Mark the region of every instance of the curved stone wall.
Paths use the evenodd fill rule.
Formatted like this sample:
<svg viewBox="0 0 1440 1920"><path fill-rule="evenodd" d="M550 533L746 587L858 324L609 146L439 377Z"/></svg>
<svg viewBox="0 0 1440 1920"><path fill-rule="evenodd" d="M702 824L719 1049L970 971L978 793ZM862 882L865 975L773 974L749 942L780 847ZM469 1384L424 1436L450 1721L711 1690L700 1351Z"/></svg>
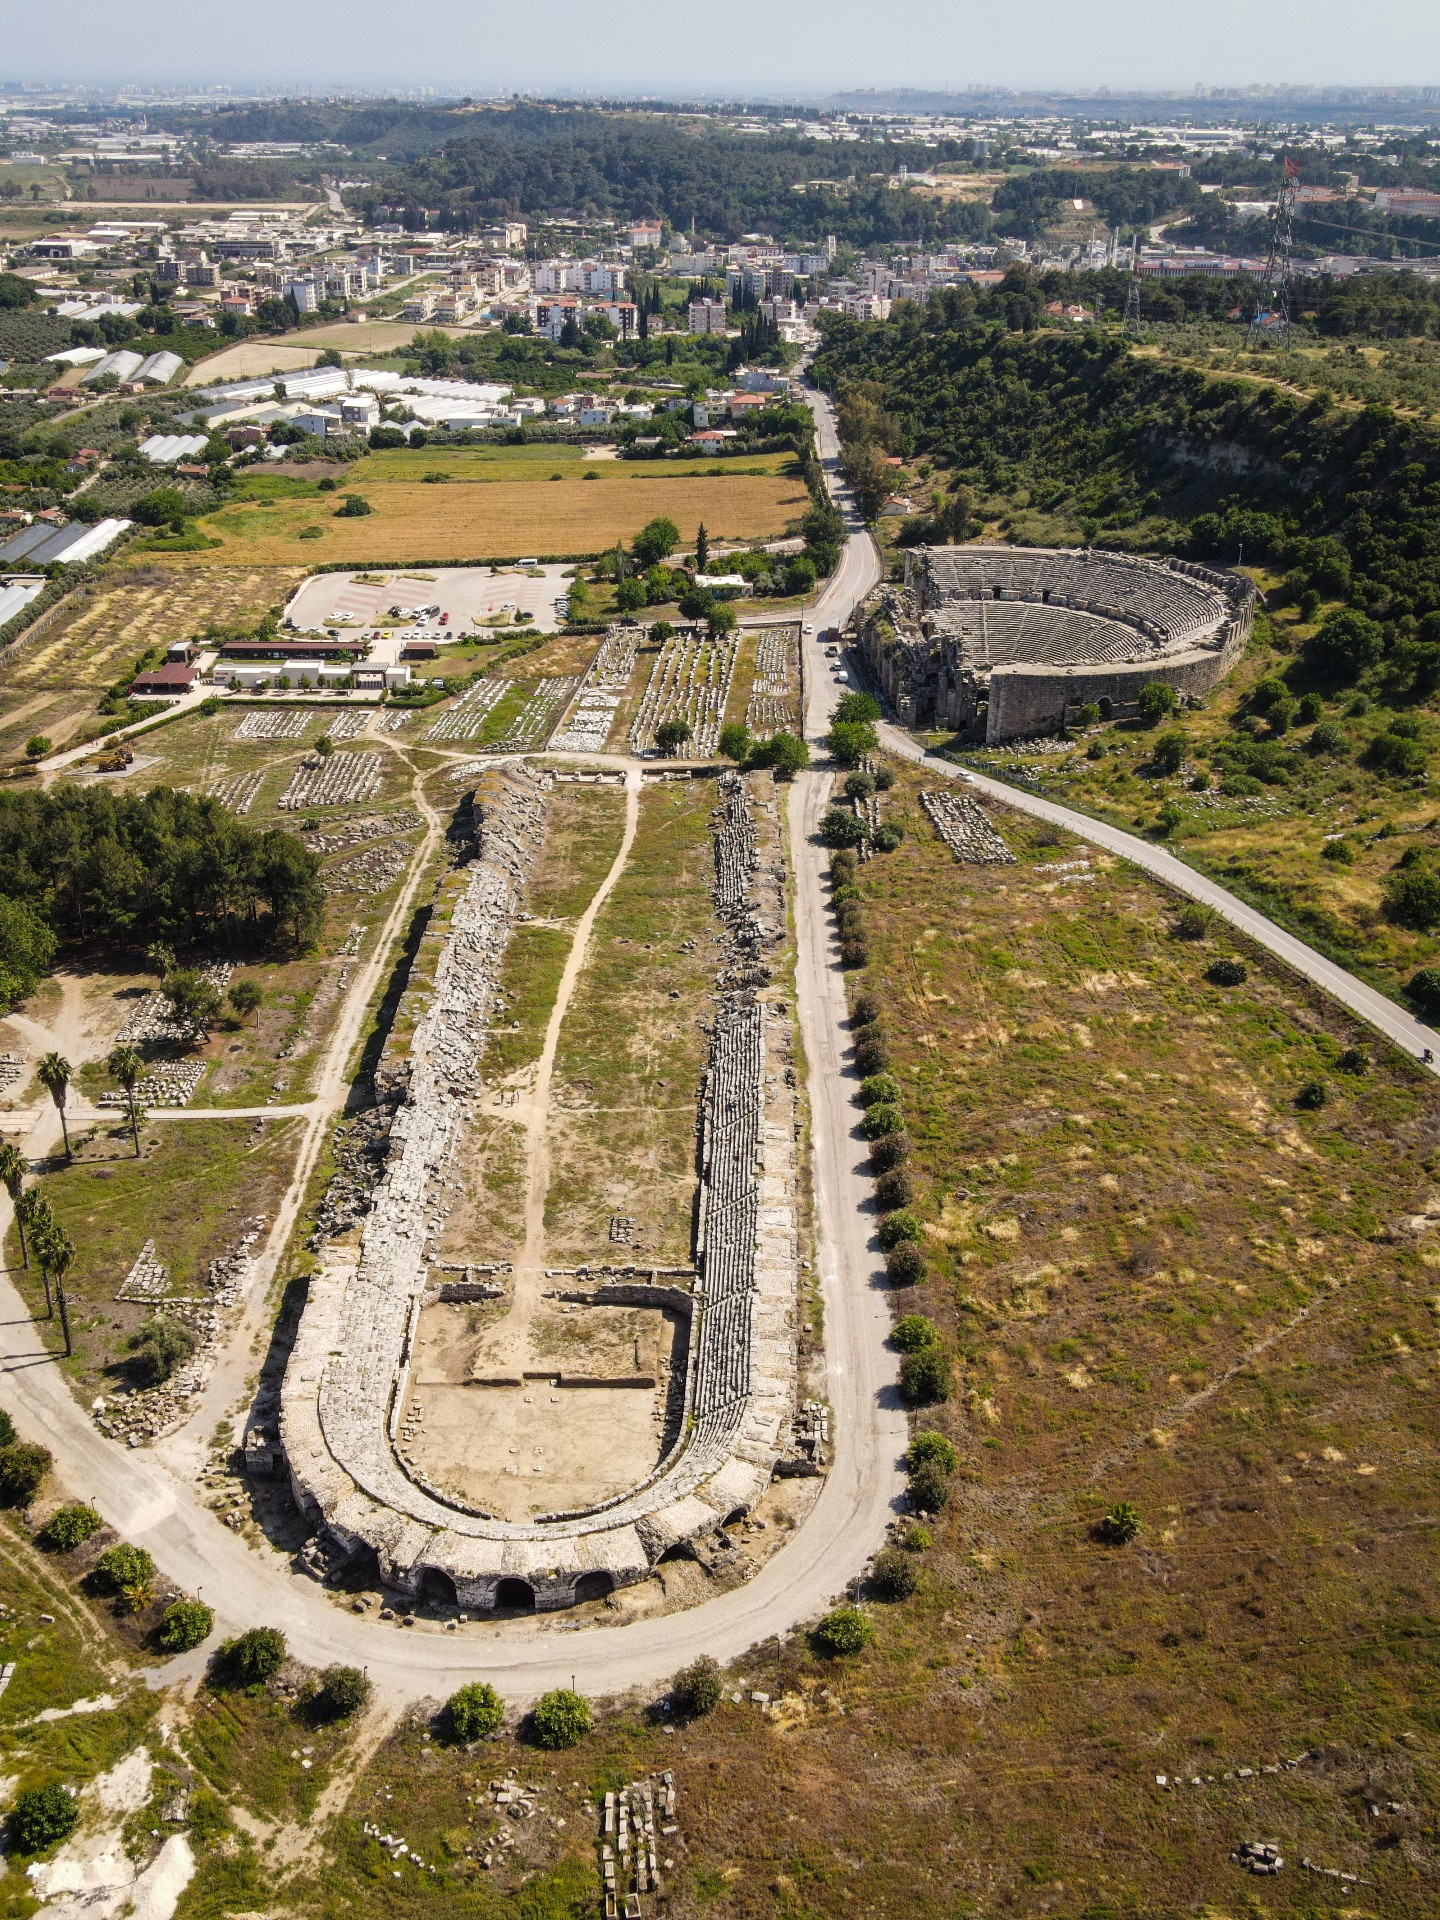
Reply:
<svg viewBox="0 0 1440 1920"><path fill-rule="evenodd" d="M1079 706L1092 702L1117 712L1131 709L1142 684L1158 678L1186 693L1202 693L1224 676L1243 652L1253 619L1254 589L1249 579L1183 561L1086 550L1025 549L978 545L914 549L907 557L905 589L884 588L862 611L857 632L879 685L903 724L949 726L970 737L993 742L1058 730Z"/></svg>

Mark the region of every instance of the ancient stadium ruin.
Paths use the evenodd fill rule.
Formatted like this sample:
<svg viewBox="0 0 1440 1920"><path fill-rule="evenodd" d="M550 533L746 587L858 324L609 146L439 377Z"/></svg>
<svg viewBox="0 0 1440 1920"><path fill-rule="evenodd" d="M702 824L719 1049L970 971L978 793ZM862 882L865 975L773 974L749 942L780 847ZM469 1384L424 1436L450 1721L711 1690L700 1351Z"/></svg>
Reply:
<svg viewBox="0 0 1440 1920"><path fill-rule="evenodd" d="M628 776L625 837L576 934L571 959L582 972L596 913L632 863L637 826L688 805L699 822L692 889L707 920L703 1005L663 1009L669 1023L689 1021L703 1074L684 1127L690 1170L683 1227L694 1258L652 1265L627 1246L627 1218L611 1217L608 1239L577 1265L550 1264L556 1226L563 1124L548 1078L573 976L562 976L545 1055L498 1088L486 1085L486 1037L510 1027L501 981L509 943L534 933L525 905L555 807L581 805L578 787L515 764L486 769L474 794L471 856L444 878L375 1084L392 1115L382 1171L355 1244L326 1246L310 1289L283 1388L282 1437L293 1493L332 1557L369 1565L386 1587L421 1601L475 1610L566 1607L643 1578L660 1559L750 1510L769 1486L796 1419L796 1057L785 995L771 968L786 925L780 814L769 775L686 781L683 792ZM530 1210L504 1257L470 1243L464 1167L478 1115L519 1112L513 1137L529 1144ZM617 806L620 794L590 787L587 804Z"/></svg>
<svg viewBox="0 0 1440 1920"><path fill-rule="evenodd" d="M1184 561L1084 550L1023 549L994 545L918 548L907 554L904 587L883 587L857 615L856 632L876 680L903 725L949 727L971 740L995 742L1056 732L1091 703L1108 719L1132 712L1141 685L1159 679L1183 694L1202 694L1228 673L1245 649L1252 623L1255 589L1245 577Z"/></svg>

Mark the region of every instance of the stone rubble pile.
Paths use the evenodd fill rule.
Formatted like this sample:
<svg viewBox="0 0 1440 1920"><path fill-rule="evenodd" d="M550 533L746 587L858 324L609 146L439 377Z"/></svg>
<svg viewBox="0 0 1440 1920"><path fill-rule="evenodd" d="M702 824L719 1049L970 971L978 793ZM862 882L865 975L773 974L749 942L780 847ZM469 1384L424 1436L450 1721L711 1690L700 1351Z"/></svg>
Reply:
<svg viewBox="0 0 1440 1920"><path fill-rule="evenodd" d="M935 792L927 791L920 794L921 804L936 830L961 863L985 866L1014 864L1015 858L980 806L967 795L945 791Z"/></svg>
<svg viewBox="0 0 1440 1920"><path fill-rule="evenodd" d="M235 740L263 740L272 741L300 739L304 734L312 715L304 710L259 710L247 714L237 727L234 736Z"/></svg>
<svg viewBox="0 0 1440 1920"><path fill-rule="evenodd" d="M381 733L396 733L408 725L412 716L402 709L392 708L382 711L375 725L375 731Z"/></svg>
<svg viewBox="0 0 1440 1920"><path fill-rule="evenodd" d="M371 894L384 891L404 872L414 851L410 842L393 840L386 844L372 847L353 858L336 864L325 871L324 880L326 891L333 894L352 892Z"/></svg>
<svg viewBox="0 0 1440 1920"><path fill-rule="evenodd" d="M153 1063L135 1087L135 1099L141 1108L165 1107L174 1108L188 1105L208 1065L204 1060L190 1060ZM110 1089L100 1094L97 1105L109 1109L128 1109L127 1097L123 1090Z"/></svg>
<svg viewBox="0 0 1440 1920"><path fill-rule="evenodd" d="M208 790L209 795L237 817L246 817L254 804L263 782L263 771L255 770L216 780Z"/></svg>
<svg viewBox="0 0 1440 1920"><path fill-rule="evenodd" d="M157 989L146 994L136 1006L117 1035L116 1045L138 1046L147 1043L195 1044L203 1037L200 1029L192 1023L178 1021L163 990ZM228 962L207 962L197 970L223 996L233 975L234 965ZM101 1095L101 1104L124 1104L124 1093Z"/></svg>
<svg viewBox="0 0 1440 1920"><path fill-rule="evenodd" d="M337 742L354 737L364 732L375 715L377 710L373 708L349 708L327 716L325 731L330 739Z"/></svg>
<svg viewBox="0 0 1440 1920"><path fill-rule="evenodd" d="M8 1051L0 1054L0 1094L6 1091L23 1077L27 1064L23 1056Z"/></svg>
<svg viewBox="0 0 1440 1920"><path fill-rule="evenodd" d="M599 1812L599 1866L604 1887L606 1920L619 1920L620 1915L640 1912L639 1896L654 1896L661 1888L661 1841L674 1843L678 1832L673 1772L669 1770L636 1781L616 1792L607 1792ZM663 1858L664 1869L673 1869L673 1858Z"/></svg>
<svg viewBox="0 0 1440 1920"><path fill-rule="evenodd" d="M423 737L427 741L469 740L480 732L486 716L508 691L511 683L498 677L488 677L471 685L466 692L447 704L426 730Z"/></svg>
<svg viewBox="0 0 1440 1920"><path fill-rule="evenodd" d="M559 731L552 736L551 750L570 752L603 752L633 672L640 629L633 627L612 627L607 633L581 685L581 689Z"/></svg>
<svg viewBox="0 0 1440 1920"><path fill-rule="evenodd" d="M327 756L309 755L294 769L289 784L277 802L279 810L292 811L309 807L361 803L370 798L380 784L384 757L378 752L354 751Z"/></svg>
<svg viewBox="0 0 1440 1920"><path fill-rule="evenodd" d="M424 825L421 816L412 810L403 809L394 813L363 815L342 822L328 823L323 831L308 831L303 836L307 847L321 857L350 849L374 840L410 831Z"/></svg>
<svg viewBox="0 0 1440 1920"><path fill-rule="evenodd" d="M745 725L756 737L767 737L780 730L794 730L797 726L798 662L799 629L793 625L763 630L757 640L755 674L745 716Z"/></svg>
<svg viewBox="0 0 1440 1920"><path fill-rule="evenodd" d="M737 658L738 642L733 635L712 638L699 628L677 630L662 645L629 732L631 749L640 754L654 749L657 728L667 720L684 719L692 730L685 751L694 758L710 758L715 752Z"/></svg>
<svg viewBox="0 0 1440 1920"><path fill-rule="evenodd" d="M543 747L554 727L581 683L580 675L560 675L540 681L514 719L494 750L498 752L527 751Z"/></svg>
<svg viewBox="0 0 1440 1920"><path fill-rule="evenodd" d="M98 1430L135 1448L167 1434L185 1422L211 1373L222 1334L249 1286L254 1272L255 1253L268 1221L259 1214L244 1221L235 1246L209 1264L201 1296L171 1296L158 1303L166 1316L185 1323L199 1339L194 1353L165 1383L149 1389L116 1389L109 1399L97 1399L91 1407Z"/></svg>
<svg viewBox="0 0 1440 1920"><path fill-rule="evenodd" d="M116 1294L117 1301L151 1303L164 1299L169 1289L169 1269L155 1258L155 1242L148 1238Z"/></svg>

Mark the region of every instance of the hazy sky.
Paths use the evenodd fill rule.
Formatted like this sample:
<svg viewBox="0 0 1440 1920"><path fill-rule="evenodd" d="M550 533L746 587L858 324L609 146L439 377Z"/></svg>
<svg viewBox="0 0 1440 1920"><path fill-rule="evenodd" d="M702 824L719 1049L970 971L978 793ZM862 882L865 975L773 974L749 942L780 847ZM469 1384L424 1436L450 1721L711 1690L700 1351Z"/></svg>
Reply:
<svg viewBox="0 0 1440 1920"><path fill-rule="evenodd" d="M3 0L0 80L260 84L296 90L433 87L448 95L512 88L545 92L729 94L757 97L900 85L958 89L974 84L1188 88L1195 84L1440 84L1440 4L1435 0L1078 0L718 0L362 0L75 0L50 7Z"/></svg>

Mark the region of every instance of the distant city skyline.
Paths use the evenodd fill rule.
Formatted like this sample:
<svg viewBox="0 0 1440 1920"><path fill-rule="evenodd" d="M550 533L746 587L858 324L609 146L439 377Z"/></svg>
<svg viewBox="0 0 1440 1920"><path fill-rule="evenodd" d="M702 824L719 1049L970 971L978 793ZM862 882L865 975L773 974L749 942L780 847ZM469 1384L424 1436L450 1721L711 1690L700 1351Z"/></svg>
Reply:
<svg viewBox="0 0 1440 1920"><path fill-rule="evenodd" d="M0 83L283 89L293 93L432 89L447 97L515 90L541 94L815 99L835 92L909 87L940 91L990 85L1035 90L1185 91L1196 86L1440 86L1440 11L1431 0L1287 0L1260 9L1250 0L1214 0L1203 6L1168 0L1115 0L1099 13L1055 0L1023 0L1002 9L965 0L792 0L783 8L741 0L718 12L686 0L619 0L600 10L587 0L534 0L523 10L485 0L423 0L401 9L372 0L311 0L303 7L257 0L229 14L168 0L135 0L120 14L96 0L76 0L65 10L33 10L13 22L0 62Z"/></svg>

